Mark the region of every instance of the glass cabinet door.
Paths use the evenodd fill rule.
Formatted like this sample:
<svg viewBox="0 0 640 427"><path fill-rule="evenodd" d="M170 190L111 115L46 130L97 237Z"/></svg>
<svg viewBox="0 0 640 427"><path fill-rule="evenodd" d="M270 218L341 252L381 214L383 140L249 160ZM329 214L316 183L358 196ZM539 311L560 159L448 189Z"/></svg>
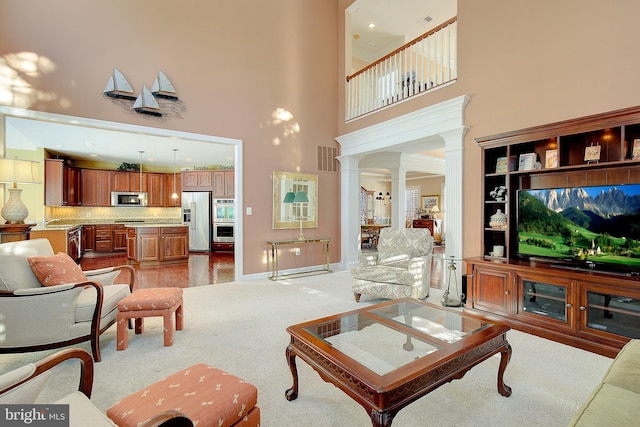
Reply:
<svg viewBox="0 0 640 427"><path fill-rule="evenodd" d="M605 332L632 338L640 338L640 298L613 294L600 291L590 290L586 290L586 303L580 306L580 310L586 313L586 326L593 330Z"/></svg>
<svg viewBox="0 0 640 427"><path fill-rule="evenodd" d="M565 286L560 286L548 284L532 280L522 279L522 299L521 303L522 311L565 322L567 322L567 290Z"/></svg>

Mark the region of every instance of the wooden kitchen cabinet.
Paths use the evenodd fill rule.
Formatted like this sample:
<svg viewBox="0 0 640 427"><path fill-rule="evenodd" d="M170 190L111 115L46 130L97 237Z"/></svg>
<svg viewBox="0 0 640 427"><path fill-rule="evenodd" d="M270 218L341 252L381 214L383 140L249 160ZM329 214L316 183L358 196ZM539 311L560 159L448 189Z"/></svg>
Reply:
<svg viewBox="0 0 640 427"><path fill-rule="evenodd" d="M181 176L180 174L176 174L174 183L174 174L165 174L164 189L164 207L181 207L181 193L182 189ZM178 197L174 199L170 198L174 191L174 187L176 193Z"/></svg>
<svg viewBox="0 0 640 427"><path fill-rule="evenodd" d="M132 227L127 229L127 257L130 262L144 264L153 264L171 262L188 262L188 227L184 226L162 226L160 227Z"/></svg>
<svg viewBox="0 0 640 427"><path fill-rule="evenodd" d="M95 226L95 248L96 252L112 252L112 229L111 225L107 224L99 224Z"/></svg>
<svg viewBox="0 0 640 427"><path fill-rule="evenodd" d="M112 251L126 251L127 245L126 238L127 240L127 233L126 229L123 224L115 224L111 226L112 230Z"/></svg>
<svg viewBox="0 0 640 427"><path fill-rule="evenodd" d="M82 206L110 206L111 202L110 175L108 170L90 169L81 169L81 202Z"/></svg>
<svg viewBox="0 0 640 427"><path fill-rule="evenodd" d="M213 191L213 178L212 171L185 171L181 173L182 185L182 191Z"/></svg>
<svg viewBox="0 0 640 427"><path fill-rule="evenodd" d="M134 261L138 258L137 249L137 235L136 228L126 228L126 249L127 259L130 261Z"/></svg>
<svg viewBox="0 0 640 427"><path fill-rule="evenodd" d="M92 252L96 250L95 244L96 242L96 229L95 225L83 225L82 230L82 247L85 252Z"/></svg>
<svg viewBox="0 0 640 427"><path fill-rule="evenodd" d="M180 227L163 227L160 229L161 239L160 243L161 245L161 261L171 261L188 259L189 244L188 239L188 227L178 226Z"/></svg>
<svg viewBox="0 0 640 427"><path fill-rule="evenodd" d="M61 159L45 159L45 205L50 206L79 206L81 203L81 174L80 169L74 167L70 167L65 164L65 160Z"/></svg>
<svg viewBox="0 0 640 427"><path fill-rule="evenodd" d="M213 198L234 198L234 171L214 171L213 174Z"/></svg>
<svg viewBox="0 0 640 427"><path fill-rule="evenodd" d="M160 207L164 206L164 174L158 173L146 173L147 177L147 199L149 207Z"/></svg>
<svg viewBox="0 0 640 427"><path fill-rule="evenodd" d="M147 191L147 180L146 173L142 173L142 191L140 184L140 172L126 171L109 171L110 177L111 191L130 192L134 192Z"/></svg>

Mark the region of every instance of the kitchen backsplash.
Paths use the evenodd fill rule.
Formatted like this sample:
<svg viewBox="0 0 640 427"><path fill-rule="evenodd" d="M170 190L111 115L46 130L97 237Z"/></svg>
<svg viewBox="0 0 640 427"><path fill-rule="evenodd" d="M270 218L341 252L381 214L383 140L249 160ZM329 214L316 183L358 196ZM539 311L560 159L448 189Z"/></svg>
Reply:
<svg viewBox="0 0 640 427"><path fill-rule="evenodd" d="M143 220L147 222L181 223L181 207L166 208L144 207L47 207L47 219L57 219L63 223L77 223L75 222L94 223L119 221L128 220Z"/></svg>

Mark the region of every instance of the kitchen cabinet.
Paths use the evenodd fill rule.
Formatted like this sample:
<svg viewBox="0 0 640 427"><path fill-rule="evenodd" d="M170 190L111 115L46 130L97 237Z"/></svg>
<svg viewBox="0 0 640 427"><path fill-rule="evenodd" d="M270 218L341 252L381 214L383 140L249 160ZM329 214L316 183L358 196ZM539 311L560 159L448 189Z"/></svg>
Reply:
<svg viewBox="0 0 640 427"><path fill-rule="evenodd" d="M110 177L111 191L134 192L147 191L147 180L146 173L142 173L142 191L141 188L140 172L126 171L109 171Z"/></svg>
<svg viewBox="0 0 640 427"><path fill-rule="evenodd" d="M79 206L81 202L80 194L81 188L80 169L74 167L70 167L65 164L65 160L61 159L45 159L45 205L50 206Z"/></svg>
<svg viewBox="0 0 640 427"><path fill-rule="evenodd" d="M81 202L82 206L111 206L111 200L110 178L109 171L96 169L81 169Z"/></svg>
<svg viewBox="0 0 640 427"><path fill-rule="evenodd" d="M213 174L213 198L234 198L234 171L214 171Z"/></svg>
<svg viewBox="0 0 640 427"><path fill-rule="evenodd" d="M175 175L175 182L174 179L174 174L165 174L164 189L164 207L181 207L181 194L182 188L181 177L180 173ZM174 199L170 198L174 191L174 187L176 193L178 197Z"/></svg>
<svg viewBox="0 0 640 427"><path fill-rule="evenodd" d="M112 230L112 251L126 251L127 245L126 239L127 237L127 232L124 224L115 224L111 226Z"/></svg>
<svg viewBox="0 0 640 427"><path fill-rule="evenodd" d="M160 207L164 206L164 174L158 173L144 173L147 177L147 199L149 207Z"/></svg>
<svg viewBox="0 0 640 427"><path fill-rule="evenodd" d="M95 225L82 225L82 245L83 251L88 252L92 252L96 250L95 244L96 242L96 229Z"/></svg>
<svg viewBox="0 0 640 427"><path fill-rule="evenodd" d="M633 338L640 338L640 279L632 276L615 276L597 272L555 268L548 263L537 262L533 265L527 262L504 262L477 257L466 259L468 276L472 280L468 290L466 311L507 324L512 328L611 357L615 355L624 344Z"/></svg>
<svg viewBox="0 0 640 427"><path fill-rule="evenodd" d="M130 262L142 264L152 264L172 262L188 262L188 227L184 226L166 226L152 227L144 226L142 227L133 227L127 228L127 257Z"/></svg>
<svg viewBox="0 0 640 427"><path fill-rule="evenodd" d="M95 252L112 252L112 226L108 224L99 224L95 226Z"/></svg>
<svg viewBox="0 0 640 427"><path fill-rule="evenodd" d="M182 191L213 191L213 178L212 171L185 171L181 173L182 185Z"/></svg>
<svg viewBox="0 0 640 427"><path fill-rule="evenodd" d="M81 230L81 226L70 226L51 229L44 228L42 229L31 229L31 239L42 238L48 239L52 247L54 253L62 252L67 254L76 261L82 257L80 240Z"/></svg>

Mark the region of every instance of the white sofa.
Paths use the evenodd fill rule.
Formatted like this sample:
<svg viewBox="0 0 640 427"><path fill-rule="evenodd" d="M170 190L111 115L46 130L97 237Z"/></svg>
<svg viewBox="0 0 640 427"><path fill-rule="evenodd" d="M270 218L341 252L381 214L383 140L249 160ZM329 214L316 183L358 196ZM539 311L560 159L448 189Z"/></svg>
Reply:
<svg viewBox="0 0 640 427"><path fill-rule="evenodd" d="M101 360L99 344L99 336L116 321L118 302L133 291L135 277L132 266L125 265L83 272L90 281L79 283L64 284L44 287L33 272L28 262L29 257L54 255L52 247L47 239L34 239L0 244L0 322L4 328L0 331L0 353L16 353L62 347L88 340L91 341L93 357L97 363ZM129 284L112 284L120 272L128 269L130 273Z"/></svg>

